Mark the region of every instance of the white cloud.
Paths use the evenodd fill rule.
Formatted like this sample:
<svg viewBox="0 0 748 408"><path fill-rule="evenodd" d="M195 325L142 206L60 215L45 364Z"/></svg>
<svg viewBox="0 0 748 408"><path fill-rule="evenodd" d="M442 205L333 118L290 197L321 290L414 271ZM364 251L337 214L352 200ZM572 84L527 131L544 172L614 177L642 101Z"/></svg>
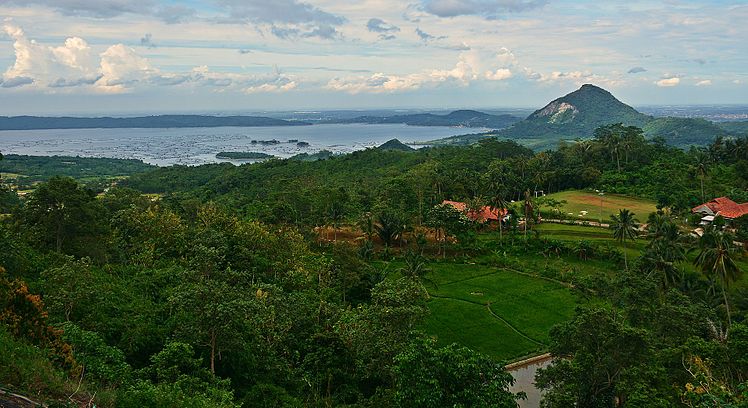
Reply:
<svg viewBox="0 0 748 408"><path fill-rule="evenodd" d="M152 77L158 76L158 70L152 67L146 59L140 56L131 48L120 44L109 47L101 56L100 65L102 76L96 83L96 85L110 91L120 91L133 86L140 82L147 81Z"/></svg>
<svg viewBox="0 0 748 408"><path fill-rule="evenodd" d="M1 88L27 87L52 91L60 91L67 88L68 93L77 90L110 93L128 92L139 87L195 86L213 88L217 90L230 89L240 92L256 93L261 92L281 92L294 89L299 85L298 80L282 73L277 68L269 75L254 75L238 73L225 73L211 72L208 67L201 66L186 72L164 72L155 66L146 58L140 55L132 48L122 44L116 44L109 47L97 56L86 41L77 37L68 38L62 46L55 47L43 45L29 39L21 28L7 22L2 29L14 40L15 62L2 76Z"/></svg>
<svg viewBox="0 0 748 408"><path fill-rule="evenodd" d="M493 72L488 70L485 74L485 78L489 80L496 81L500 81L508 79L513 76L511 70L505 68L501 68Z"/></svg>
<svg viewBox="0 0 748 408"><path fill-rule="evenodd" d="M451 84L459 86L466 86L475 81L480 80L500 81L511 78L513 74L506 66L515 64L515 59L510 50L503 48L498 52L489 52L473 50L462 52L455 66L450 69L432 69L406 75L400 75L377 73L367 77L334 78L328 82L327 89L352 93L370 92L375 93L385 93L416 90L425 87L434 87L440 84Z"/></svg>
<svg viewBox="0 0 748 408"><path fill-rule="evenodd" d="M699 87L704 86L710 86L712 85L712 81L710 80L701 80L694 85Z"/></svg>
<svg viewBox="0 0 748 408"><path fill-rule="evenodd" d="M654 83L659 87L674 87L680 84L680 78L676 77L668 77L670 78L665 78L660 80Z"/></svg>
<svg viewBox="0 0 748 408"><path fill-rule="evenodd" d="M56 47L45 46L27 38L25 32L19 27L7 22L3 27L4 31L14 40L15 63L3 73L4 84L14 83L18 86L34 84L59 87L71 84L86 82L90 83L95 81L99 76L96 67L97 60L90 47L83 39L76 37L68 38L62 46ZM16 78L26 78L31 80L20 81Z"/></svg>

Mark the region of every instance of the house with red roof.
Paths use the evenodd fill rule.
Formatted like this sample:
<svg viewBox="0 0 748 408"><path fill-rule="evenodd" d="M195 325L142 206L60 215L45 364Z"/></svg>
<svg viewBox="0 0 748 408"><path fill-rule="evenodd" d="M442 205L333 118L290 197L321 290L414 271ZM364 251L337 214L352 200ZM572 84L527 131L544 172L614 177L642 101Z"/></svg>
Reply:
<svg viewBox="0 0 748 408"><path fill-rule="evenodd" d="M719 197L693 208L691 213L702 214L702 224L707 224L712 222L716 216L721 216L727 220L735 219L748 214L748 203L739 204L726 197Z"/></svg>
<svg viewBox="0 0 748 408"><path fill-rule="evenodd" d="M478 211L474 211L468 210L467 203L446 200L442 204L450 205L459 211L465 213L470 220L483 223L488 222L498 222L500 218L504 220L509 212L505 209L500 209L488 206L484 206Z"/></svg>

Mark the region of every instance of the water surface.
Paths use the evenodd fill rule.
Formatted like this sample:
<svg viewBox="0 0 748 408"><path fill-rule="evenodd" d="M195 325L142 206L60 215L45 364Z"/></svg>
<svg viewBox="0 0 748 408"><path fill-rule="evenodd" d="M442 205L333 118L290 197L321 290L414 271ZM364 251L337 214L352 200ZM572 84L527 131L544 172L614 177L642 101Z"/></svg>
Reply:
<svg viewBox="0 0 748 408"><path fill-rule="evenodd" d="M162 166L178 164L195 165L216 162L241 162L234 160L217 159L215 155L221 151L263 152L282 158L301 153L315 153L321 150L329 150L340 154L377 146L395 137L405 143L431 140L460 134L480 132L485 130L444 127L424 127L393 124L379 125L357 124L331 124L324 125L281 127L170 128L164 129L79 129L0 131L0 151L7 154L40 155L44 156L61 155L91 157L129 158L140 159L147 163ZM308 147L300 147L290 139L309 143ZM276 140L281 143L271 145L258 142Z"/></svg>

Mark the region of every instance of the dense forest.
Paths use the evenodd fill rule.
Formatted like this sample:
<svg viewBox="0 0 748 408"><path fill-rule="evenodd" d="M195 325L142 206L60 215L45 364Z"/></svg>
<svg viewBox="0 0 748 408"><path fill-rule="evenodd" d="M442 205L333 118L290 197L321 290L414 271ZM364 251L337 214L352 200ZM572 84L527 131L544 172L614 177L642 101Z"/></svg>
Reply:
<svg viewBox="0 0 748 408"><path fill-rule="evenodd" d="M537 153L512 141L486 139L473 146L447 146L410 150L372 149L310 161L276 160L238 166L227 164L157 168L133 175L98 193L72 177L55 176L35 184L24 197L3 185L0 235L0 387L57 406L178 407L514 407L523 396L509 391L513 380L501 360L460 344L448 344L429 333L427 322L446 271L465 266L504 270L560 288L550 307L575 307L572 316L533 338L537 352L550 352L556 359L536 377L546 407L748 407L748 289L745 248L735 244L748 240L748 223L744 216L726 226L720 216L698 236L690 234L700 220L689 209L719 195L748 202L748 139L717 139L705 148L677 149L659 139L647 140L641 128L616 124L596 128L593 138ZM543 195L573 189L651 199L658 207L652 214L633 214L623 207L607 221L609 230L574 224L574 240L555 239L541 219L563 214L564 203ZM485 205L507 209L509 218L490 228L441 201L462 200L472 212ZM518 315L525 306L508 303ZM510 349L512 345L499 342L492 347ZM592 230L604 237L592 242ZM560 304L572 295L576 304Z"/></svg>

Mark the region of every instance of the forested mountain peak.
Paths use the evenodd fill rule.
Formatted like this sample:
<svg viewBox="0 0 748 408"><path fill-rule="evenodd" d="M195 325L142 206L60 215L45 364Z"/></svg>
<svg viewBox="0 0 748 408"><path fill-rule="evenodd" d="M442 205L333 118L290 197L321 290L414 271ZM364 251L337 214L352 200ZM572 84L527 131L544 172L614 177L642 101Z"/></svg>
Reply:
<svg viewBox="0 0 748 408"><path fill-rule="evenodd" d="M585 84L577 90L564 96L554 100L544 107L531 114L526 120L536 122L551 124L580 124L584 129L593 124L597 126L610 123L619 122L629 125L641 126L650 119L647 115L642 114L619 100L608 91L592 84Z"/></svg>

